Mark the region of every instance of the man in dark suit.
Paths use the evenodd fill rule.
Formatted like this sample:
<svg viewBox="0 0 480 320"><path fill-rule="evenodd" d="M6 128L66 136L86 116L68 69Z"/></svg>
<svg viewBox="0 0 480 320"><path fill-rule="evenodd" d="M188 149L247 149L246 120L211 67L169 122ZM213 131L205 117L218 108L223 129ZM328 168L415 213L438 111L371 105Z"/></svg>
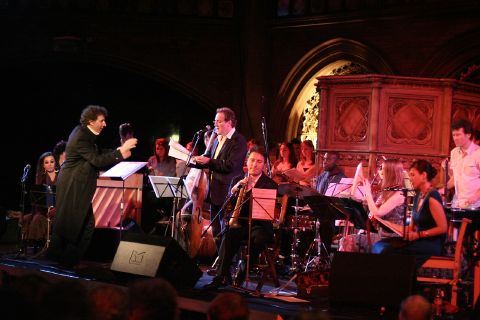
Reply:
<svg viewBox="0 0 480 320"><path fill-rule="evenodd" d="M96 144L96 139L106 125L107 110L102 106L89 105L82 112L79 125L75 127L69 137L66 147L66 159L61 168L57 182L56 195L56 214L54 223L51 243L46 254L47 258L57 261L65 265L72 266L79 262L89 245L94 229L94 219L92 205L92 201L96 188L96 181L100 168L111 166L131 156L131 149L135 147L138 139L132 138L127 140L115 150L101 151Z"/></svg>
<svg viewBox="0 0 480 320"><path fill-rule="evenodd" d="M247 151L247 146L245 138L235 128L236 122L235 113L229 108L224 107L216 110L216 114L214 123L216 131L218 135L211 149L205 154L194 158L197 165L210 170L209 183L209 192L207 200L211 205L211 216L212 220L216 216L223 204L229 191L229 187L233 177L243 174L243 166ZM219 248L221 240L219 236L221 233L223 221L223 216L222 213L213 221L212 228L213 235L216 239L217 251Z"/></svg>
<svg viewBox="0 0 480 320"><path fill-rule="evenodd" d="M247 162L248 174L235 177L232 181L231 186L231 195L237 195L236 201L240 201L238 195L243 193L243 199L238 220L232 219L239 223L236 227L231 223L223 235L219 255L219 271L217 275L210 284L205 285L205 289L215 289L230 282L230 267L233 258L241 246L241 241L248 238L248 220L250 209L249 201L247 199L251 197L251 188L272 189L277 189L278 185L270 178L263 171L265 164L265 152L263 148L257 146L251 149ZM267 244L272 242L273 236L273 226L271 221L263 220L253 220L251 230L251 240L250 257L256 258L261 251L266 248ZM239 192L242 187L244 192Z"/></svg>

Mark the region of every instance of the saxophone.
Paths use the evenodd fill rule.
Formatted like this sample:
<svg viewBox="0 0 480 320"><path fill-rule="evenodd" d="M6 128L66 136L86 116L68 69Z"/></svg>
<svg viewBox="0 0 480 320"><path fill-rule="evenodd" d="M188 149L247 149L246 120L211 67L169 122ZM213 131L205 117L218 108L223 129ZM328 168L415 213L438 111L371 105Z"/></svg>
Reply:
<svg viewBox="0 0 480 320"><path fill-rule="evenodd" d="M241 209L241 205L243 202L244 197L245 193L246 185L244 185L240 187L235 206L233 212L229 221L229 227L232 228L240 228L241 226L238 221L240 214Z"/></svg>

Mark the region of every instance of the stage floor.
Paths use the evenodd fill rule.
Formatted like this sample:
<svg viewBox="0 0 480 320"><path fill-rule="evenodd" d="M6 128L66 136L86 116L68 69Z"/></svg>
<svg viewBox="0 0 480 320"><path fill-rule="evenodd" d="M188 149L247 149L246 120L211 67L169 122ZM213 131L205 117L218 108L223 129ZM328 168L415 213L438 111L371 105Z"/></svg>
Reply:
<svg viewBox="0 0 480 320"><path fill-rule="evenodd" d="M397 319L398 307L388 307L382 311L381 306L369 305L353 305L345 304L333 306L329 305L328 286L323 287L315 293L314 297L307 299L298 299L295 281L290 281L292 277L286 275L280 278L281 287L277 288L268 280L263 287L261 293L254 293L257 282L253 276L249 282L249 291L244 288L224 287L214 291L207 291L201 288L213 278L206 273L207 265L200 265L203 274L193 288L184 288L178 290L181 313L181 319L206 319L205 313L211 300L219 293L227 291L240 293L245 297L251 310L251 319L293 319L301 313L307 311L319 312L325 315L327 319ZM125 278L117 273L110 270L111 262L83 261L76 267L72 269L64 269L57 264L35 255L27 250L27 254L18 252L16 245L0 245L1 254L0 259L0 270L11 275L21 275L29 273L40 273L51 280L62 279L69 279L83 282L87 287L93 287L99 284L107 284L125 287L136 277ZM471 319L471 313L466 311L444 319Z"/></svg>

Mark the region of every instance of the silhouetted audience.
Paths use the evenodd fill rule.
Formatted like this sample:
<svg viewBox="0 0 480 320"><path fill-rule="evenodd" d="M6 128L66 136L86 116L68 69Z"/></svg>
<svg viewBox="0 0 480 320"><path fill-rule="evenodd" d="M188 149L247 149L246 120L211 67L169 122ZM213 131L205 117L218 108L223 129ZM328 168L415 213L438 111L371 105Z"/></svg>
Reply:
<svg viewBox="0 0 480 320"><path fill-rule="evenodd" d="M398 318L400 320L430 320L432 317L432 307L430 302L424 297L420 295L411 295L403 300L401 304L399 313Z"/></svg>
<svg viewBox="0 0 480 320"><path fill-rule="evenodd" d="M160 319L169 320L177 319L179 315L179 311L176 290L165 280L158 278L153 279L139 280L131 284L129 288L130 292L130 301L129 320L137 320Z"/></svg>
<svg viewBox="0 0 480 320"><path fill-rule="evenodd" d="M100 285L90 291L89 297L91 302L94 315L96 320L124 320L128 319L128 308L129 296L127 291L121 287L108 285Z"/></svg>
<svg viewBox="0 0 480 320"><path fill-rule="evenodd" d="M247 304L244 298L238 294L228 292L224 292L217 295L212 301L207 311L207 320L248 320L250 312Z"/></svg>
<svg viewBox="0 0 480 320"><path fill-rule="evenodd" d="M41 306L40 319L50 320L52 319L79 320L81 319L90 320L94 318L87 290L83 283L73 280L60 280L49 287L44 296Z"/></svg>

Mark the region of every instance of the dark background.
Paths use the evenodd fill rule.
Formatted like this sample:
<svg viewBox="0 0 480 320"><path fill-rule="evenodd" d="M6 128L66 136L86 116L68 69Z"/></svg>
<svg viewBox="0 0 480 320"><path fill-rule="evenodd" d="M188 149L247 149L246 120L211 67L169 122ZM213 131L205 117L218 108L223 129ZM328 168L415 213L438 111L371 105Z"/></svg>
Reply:
<svg viewBox="0 0 480 320"><path fill-rule="evenodd" d="M55 59L42 59L0 70L3 96L3 132L4 142L1 175L1 198L0 205L13 209L19 209L21 198L21 179L25 165L30 163L32 167L26 185L33 183L38 158L43 152L51 151L57 142L63 139L67 140L71 131L78 123L82 109L89 104L97 104L108 108L107 126L98 139L98 145L103 148L115 148L119 146L118 128L121 123L130 122L139 141L134 153L135 161L146 161L154 149L154 140L158 137L168 137L175 133L180 134L180 142L184 145L192 139L194 133L213 120L214 115L203 106L187 98L181 93L151 79L123 70L116 69L109 66Z"/></svg>

